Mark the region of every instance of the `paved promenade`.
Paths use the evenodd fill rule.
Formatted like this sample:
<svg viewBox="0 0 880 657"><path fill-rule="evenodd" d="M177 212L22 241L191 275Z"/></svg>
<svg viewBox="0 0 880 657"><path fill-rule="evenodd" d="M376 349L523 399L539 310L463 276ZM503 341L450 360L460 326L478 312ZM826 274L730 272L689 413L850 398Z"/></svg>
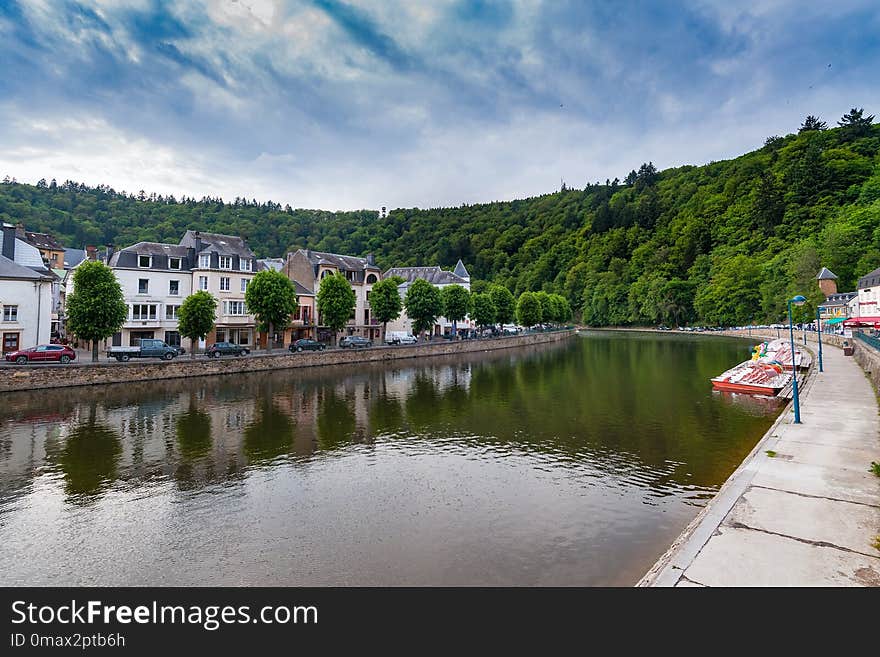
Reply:
<svg viewBox="0 0 880 657"><path fill-rule="evenodd" d="M880 549L874 543L880 539L880 478L868 471L872 461L880 462L880 427L877 398L861 367L837 347L824 348L824 373L813 372L800 396L802 425L793 424L793 411L789 408L706 508L641 581L638 586L880 586Z"/></svg>

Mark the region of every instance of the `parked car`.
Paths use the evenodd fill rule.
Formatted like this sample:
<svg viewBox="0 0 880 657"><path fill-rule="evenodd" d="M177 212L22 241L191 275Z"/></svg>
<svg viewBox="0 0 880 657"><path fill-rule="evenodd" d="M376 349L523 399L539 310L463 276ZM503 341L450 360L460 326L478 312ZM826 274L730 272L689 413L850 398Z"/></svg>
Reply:
<svg viewBox="0 0 880 657"><path fill-rule="evenodd" d="M404 331L390 331L385 335L384 342L387 344L415 344L419 341L417 337Z"/></svg>
<svg viewBox="0 0 880 657"><path fill-rule="evenodd" d="M315 340L309 339L299 339L289 345L289 351L294 352L300 352L308 350L313 351L324 351L326 345Z"/></svg>
<svg viewBox="0 0 880 657"><path fill-rule="evenodd" d="M344 336L339 342L339 346L342 348L363 348L372 347L373 342L360 336Z"/></svg>
<svg viewBox="0 0 880 657"><path fill-rule="evenodd" d="M75 359L76 355L75 351L68 346L56 344L46 344L12 352L6 354L5 359L10 362L14 362L20 364L26 364L36 362L58 362L66 364Z"/></svg>
<svg viewBox="0 0 880 657"><path fill-rule="evenodd" d="M160 358L164 360L171 360L180 354L178 349L165 343L163 340L155 339L139 339L139 346L112 346L107 350L107 355L115 358L120 362L125 362L133 358Z"/></svg>
<svg viewBox="0 0 880 657"><path fill-rule="evenodd" d="M235 355L244 356L250 353L250 348L230 342L218 342L212 344L206 351L206 356L213 358L218 358L222 355Z"/></svg>

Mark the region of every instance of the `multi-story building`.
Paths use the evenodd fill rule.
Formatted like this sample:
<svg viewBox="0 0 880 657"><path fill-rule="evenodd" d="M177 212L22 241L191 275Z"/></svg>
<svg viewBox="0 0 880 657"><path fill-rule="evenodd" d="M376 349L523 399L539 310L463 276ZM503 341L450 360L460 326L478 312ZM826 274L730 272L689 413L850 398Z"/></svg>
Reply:
<svg viewBox="0 0 880 657"><path fill-rule="evenodd" d="M292 280L296 292L297 308L290 319L290 324L284 331L275 331L273 346L283 347L288 345L292 342L302 338L315 338L315 293L297 281ZM274 270L284 273L285 259L281 258L258 259L259 270ZM267 336L259 332L257 341L260 348L265 348Z"/></svg>
<svg viewBox="0 0 880 657"><path fill-rule="evenodd" d="M52 307L52 285L57 279L46 266L38 249L16 237L16 227L4 223L0 232L0 352L4 353L49 342L50 338Z"/></svg>
<svg viewBox="0 0 880 657"><path fill-rule="evenodd" d="M837 276L827 268L823 267L816 277L820 290L824 293L826 298L821 304L820 319L825 329L841 324L850 317L850 307L852 299L858 296L856 292L837 292Z"/></svg>
<svg viewBox="0 0 880 657"><path fill-rule="evenodd" d="M371 340L378 340L381 336L381 325L372 317L369 302L369 295L373 285L381 279L381 273L371 253L364 258L315 251L308 249L300 249L288 254L282 271L293 281L300 284L306 291L317 294L322 279L329 275L343 273L355 292L356 304L354 311L344 331L345 335L358 335ZM332 336L330 329L322 325L320 316L315 305L316 338L321 341L328 341Z"/></svg>
<svg viewBox="0 0 880 657"><path fill-rule="evenodd" d="M16 225L16 234L17 238L26 242L32 246L37 248L46 266L51 269L64 269L65 249L51 234L26 231L22 224Z"/></svg>
<svg viewBox="0 0 880 657"><path fill-rule="evenodd" d="M470 275L463 263L460 259L452 272L443 270L439 266L427 267L403 267L391 268L383 274L383 278L398 276L405 281L398 286L399 295L404 299L410 286L415 280L422 279L441 289L451 285L459 285L470 291ZM400 331L412 334L412 321L407 315L404 307L400 317L396 320L388 323L387 331ZM435 336L448 335L452 333L453 322L447 318L441 316L437 318L430 334ZM474 328L474 322L467 317L463 321L457 322L457 329Z"/></svg>
<svg viewBox="0 0 880 657"><path fill-rule="evenodd" d="M119 282L129 309L128 316L121 330L112 337L111 342L114 346L139 344L139 339L161 339L172 346L181 346L181 339L178 328L178 312L183 301L192 291L192 267L195 257L194 250L178 245L148 242L141 242L113 253L112 249L108 249L108 264L113 270Z"/></svg>
<svg viewBox="0 0 880 657"><path fill-rule="evenodd" d="M256 337L256 318L248 313L245 303L245 292L257 269L257 260L244 238L233 236L188 230L180 241L180 246L193 250L192 291L204 290L210 292L218 301L215 329L207 336L207 343L227 341L242 345L254 346Z"/></svg>
<svg viewBox="0 0 880 657"><path fill-rule="evenodd" d="M860 278L858 282L858 310L857 314L853 315L853 319L858 319L858 323L862 325L876 325L880 324L880 268L878 268Z"/></svg>

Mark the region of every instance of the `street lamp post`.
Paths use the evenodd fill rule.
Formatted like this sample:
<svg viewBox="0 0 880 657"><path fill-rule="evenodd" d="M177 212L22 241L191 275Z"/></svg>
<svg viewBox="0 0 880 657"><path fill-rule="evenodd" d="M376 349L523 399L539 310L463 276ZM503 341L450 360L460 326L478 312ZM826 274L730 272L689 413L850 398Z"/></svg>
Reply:
<svg viewBox="0 0 880 657"><path fill-rule="evenodd" d="M805 303L806 299L803 295L798 295L787 301L790 337L791 357L792 363L794 420L794 424L801 424L800 415L798 391L797 376L797 367L795 355L795 345L793 332L792 309L792 304L801 306Z"/></svg>
<svg viewBox="0 0 880 657"><path fill-rule="evenodd" d="M821 325L820 312L825 310L822 306L818 306L816 311L817 327L818 350L818 354L819 372L823 372L822 344L821 339L821 332L822 334Z"/></svg>

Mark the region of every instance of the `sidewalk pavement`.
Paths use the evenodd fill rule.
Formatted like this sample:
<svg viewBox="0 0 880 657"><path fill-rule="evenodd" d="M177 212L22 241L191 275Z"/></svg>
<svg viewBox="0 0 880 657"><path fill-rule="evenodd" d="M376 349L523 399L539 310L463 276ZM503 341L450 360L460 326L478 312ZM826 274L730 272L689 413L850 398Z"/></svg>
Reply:
<svg viewBox="0 0 880 657"><path fill-rule="evenodd" d="M642 586L880 586L880 483L880 478L869 471L872 461L880 462L880 446L877 398L863 370L837 347L823 348L824 373L813 372L800 396L801 424L794 424L792 408L787 409L715 498L637 585Z"/></svg>

